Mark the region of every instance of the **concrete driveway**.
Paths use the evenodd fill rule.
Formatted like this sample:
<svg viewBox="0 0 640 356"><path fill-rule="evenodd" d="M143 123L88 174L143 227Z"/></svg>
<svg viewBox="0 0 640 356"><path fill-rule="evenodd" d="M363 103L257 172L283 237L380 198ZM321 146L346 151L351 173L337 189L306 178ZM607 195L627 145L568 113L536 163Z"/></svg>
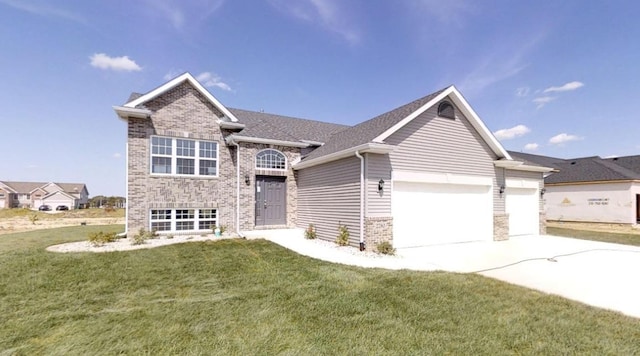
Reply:
<svg viewBox="0 0 640 356"><path fill-rule="evenodd" d="M618 311L630 316L640 318L640 279L636 277L640 272L640 247L551 236L523 236L500 242L484 241L426 246L417 248L398 249L396 256L384 256L360 251L352 247L339 247L332 242L304 239L302 229L268 230L247 232L247 238L264 238L303 255L331 262L371 268L404 269L427 271L440 270L463 273L476 273L510 283L561 296L593 306Z"/></svg>
<svg viewBox="0 0 640 356"><path fill-rule="evenodd" d="M640 318L640 281L637 277L640 266L640 247L551 236L522 236L499 242L475 242L404 249L397 252L405 259L429 261L440 269L455 272L476 273L514 284L561 296L594 306L621 312L628 315Z"/></svg>

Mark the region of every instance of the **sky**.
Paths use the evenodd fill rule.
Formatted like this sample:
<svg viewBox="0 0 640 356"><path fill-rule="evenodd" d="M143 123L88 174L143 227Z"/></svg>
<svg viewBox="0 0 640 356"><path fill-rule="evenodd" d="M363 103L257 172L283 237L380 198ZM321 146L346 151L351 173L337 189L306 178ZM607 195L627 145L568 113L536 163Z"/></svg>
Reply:
<svg viewBox="0 0 640 356"><path fill-rule="evenodd" d="M96 1L72 0L0 0L0 180L86 183L91 195L125 195L125 159L126 125L111 108L125 103L131 92L146 93L181 73L190 72L225 106L350 125L354 125L453 84L506 149L563 158L640 155L640 20L640 1L470 0L124 0Z"/></svg>

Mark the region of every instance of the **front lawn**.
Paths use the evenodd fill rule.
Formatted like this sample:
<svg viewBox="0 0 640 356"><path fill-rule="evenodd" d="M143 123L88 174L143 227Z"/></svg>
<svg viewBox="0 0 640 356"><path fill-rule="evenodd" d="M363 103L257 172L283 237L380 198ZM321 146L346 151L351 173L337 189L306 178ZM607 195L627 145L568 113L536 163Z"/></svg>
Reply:
<svg viewBox="0 0 640 356"><path fill-rule="evenodd" d="M376 354L402 355L407 354L634 354L640 353L640 321L635 319L476 275L367 269L332 264L300 256L266 241L227 240L181 244L154 249L102 254L56 254L43 250L50 243L85 239L88 231L96 231L94 225L0 236L0 354L225 354L251 355ZM122 226L108 226L103 231L120 231Z"/></svg>
<svg viewBox="0 0 640 356"><path fill-rule="evenodd" d="M554 227L547 227L547 234L550 235L575 238L589 240L630 245L640 246L640 234L630 234L598 231L582 230Z"/></svg>

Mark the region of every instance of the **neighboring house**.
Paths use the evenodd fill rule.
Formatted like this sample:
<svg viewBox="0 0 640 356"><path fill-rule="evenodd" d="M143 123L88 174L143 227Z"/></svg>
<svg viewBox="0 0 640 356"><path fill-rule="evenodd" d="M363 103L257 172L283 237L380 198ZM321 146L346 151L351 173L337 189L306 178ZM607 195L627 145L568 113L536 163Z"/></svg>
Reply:
<svg viewBox="0 0 640 356"><path fill-rule="evenodd" d="M60 205L64 205L71 209L81 208L86 207L88 200L88 191L85 184L79 183L56 183L0 181L0 208L26 208L37 209L42 205L48 205L53 209Z"/></svg>
<svg viewBox="0 0 640 356"><path fill-rule="evenodd" d="M540 196L544 173L552 169L515 162L491 133L455 87L448 87L353 127L224 107L192 75L186 73L145 94L133 94L125 105L113 107L119 117L127 122L127 234L133 235L141 228L173 233L209 231L219 224L239 232L257 229L306 227L313 225L319 238L335 241L339 225L345 225L350 233L350 244L370 249L382 241L391 241L396 248L474 240L502 240L511 235L537 234L544 230Z"/></svg>
<svg viewBox="0 0 640 356"><path fill-rule="evenodd" d="M603 159L599 157L589 157L570 159L563 159L522 153L510 152L514 158L534 164L539 164L554 168L558 172L548 175L545 179L546 192L544 196L547 219L562 221L578 221L635 224L640 223L640 155Z"/></svg>

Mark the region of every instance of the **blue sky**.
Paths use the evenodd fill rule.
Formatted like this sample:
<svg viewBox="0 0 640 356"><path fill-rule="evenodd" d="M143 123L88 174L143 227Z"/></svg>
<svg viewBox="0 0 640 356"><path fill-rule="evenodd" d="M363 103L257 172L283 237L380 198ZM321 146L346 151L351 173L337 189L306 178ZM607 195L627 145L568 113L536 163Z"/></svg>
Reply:
<svg viewBox="0 0 640 356"><path fill-rule="evenodd" d="M111 108L124 103L131 92L147 92L186 70L200 79L214 96L226 106L353 125L454 83L506 149L566 158L598 155L602 157L640 154L639 86L640 72L640 3L629 1L369 0L193 0L88 1L0 0L0 133L0 180L86 182L91 195L125 195L125 126Z"/></svg>

